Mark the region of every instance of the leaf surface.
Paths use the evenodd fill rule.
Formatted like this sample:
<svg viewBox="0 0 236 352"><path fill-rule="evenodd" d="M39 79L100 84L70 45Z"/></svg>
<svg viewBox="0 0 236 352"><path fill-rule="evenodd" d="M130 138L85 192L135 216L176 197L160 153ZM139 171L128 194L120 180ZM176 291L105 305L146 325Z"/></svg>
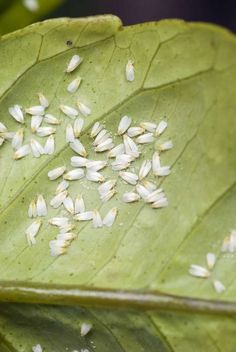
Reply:
<svg viewBox="0 0 236 352"><path fill-rule="evenodd" d="M9 142L1 146L0 169L1 246L0 259L1 298L6 299L11 291L12 300L27 301L37 285L42 289L48 289L47 299L50 303L58 299L53 289L60 287L66 290L84 288L93 295L95 289L122 291L126 302L125 292L131 291L142 292L144 296L150 292L157 292L183 297L235 302L235 291L234 258L219 253L224 236L235 226L236 165L235 140L236 125L235 121L236 95L235 82L236 70L235 63L236 43L233 35L222 29L206 24L189 24L179 21L164 21L122 28L121 21L112 15L78 20L59 19L33 25L5 37L0 43L0 71L1 91L0 112L1 120L13 132L20 127L8 114L8 107L17 104L27 107L38 104L37 93L43 91L50 101L48 112L52 113L62 121L56 132L56 154L39 158L28 156L18 162L12 159L12 149ZM121 117L125 115L132 116L134 126L143 121L159 121L165 115L168 122L168 129L160 140L172 139L175 147L161 156L162 165L171 165L172 175L157 181L163 188L170 203L166 209L154 210L142 202L123 204L121 197L123 192L132 188L119 181L117 186L118 194L108 202L101 205L97 190L97 185L85 180L71 183L69 190L73 198L79 192L84 195L87 209L99 208L103 217L114 205L120 210L113 228L92 229L91 223L79 224L76 228L77 238L71 245L66 255L56 258L50 256L49 241L55 238L57 231L48 225L46 220L53 216L65 214L61 207L57 212L49 207L49 213L37 238L37 245L28 247L24 231L32 221L27 216L29 202L38 194L43 193L48 204L58 183L47 180L47 172L55 167L65 165L70 169L70 157L75 155L65 141L65 129L70 120L59 111L59 104L65 104L75 107L77 98L91 107L93 113L85 119L85 128L81 140L89 152L91 158L106 158L95 155L91 148L91 140L88 132L95 121L101 121L113 135L117 145L120 140L115 134ZM206 252L214 252L217 256L217 264L210 279L205 280L194 278L187 273L191 263L205 265ZM64 73L66 65L74 53L82 56L83 62L77 71L69 75ZM68 84L78 74L84 79L76 95L71 95L65 90ZM131 83L126 81L124 71L128 59L135 60L135 80ZM212 287L212 277L221 280L226 287L226 291L219 296ZM142 148L144 158L151 158L156 144L151 144ZM67 302L80 301L82 296L78 291L67 294ZM26 116L25 141L31 138L29 116ZM117 175L106 169L103 174L109 178ZM25 288L23 297L18 289L18 285ZM142 158L134 166L137 172ZM38 293L36 300L40 301L40 289ZM68 41L72 42L72 46L68 47Z"/></svg>
<svg viewBox="0 0 236 352"><path fill-rule="evenodd" d="M118 352L142 352L146 351L155 352L191 351L230 352L234 351L235 345L235 322L231 317L227 317L164 313L146 313L142 312L79 308L75 307L35 306L29 305L5 304L0 306L0 343L1 351L14 352L31 351L32 347L39 343L42 347L44 352L56 351L60 352L69 351L81 351L85 349L90 351L107 352L113 351ZM80 336L80 327L84 322L92 324L92 329L85 337Z"/></svg>

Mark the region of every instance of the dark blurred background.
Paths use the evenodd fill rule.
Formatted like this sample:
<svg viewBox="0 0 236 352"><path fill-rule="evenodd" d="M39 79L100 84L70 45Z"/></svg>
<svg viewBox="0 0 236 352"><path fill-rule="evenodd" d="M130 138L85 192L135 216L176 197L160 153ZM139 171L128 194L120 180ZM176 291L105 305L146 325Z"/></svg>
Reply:
<svg viewBox="0 0 236 352"><path fill-rule="evenodd" d="M202 21L215 23L227 27L236 33L236 0L66 0L65 3L58 8L54 12L50 14L50 18L55 17L62 17L66 16L73 17L80 17L101 14L111 13L120 17L125 25L126 25L149 21L156 21L165 18L178 18L190 21Z"/></svg>

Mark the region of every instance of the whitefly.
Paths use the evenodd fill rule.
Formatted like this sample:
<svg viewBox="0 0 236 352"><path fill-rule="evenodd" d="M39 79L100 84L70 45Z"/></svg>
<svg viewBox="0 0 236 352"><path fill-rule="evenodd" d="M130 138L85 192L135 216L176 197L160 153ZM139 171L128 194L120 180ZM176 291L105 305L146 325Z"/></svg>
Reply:
<svg viewBox="0 0 236 352"><path fill-rule="evenodd" d="M90 136L91 138L95 138L98 134L103 128L103 125L98 122L95 122L95 123L92 128L91 131Z"/></svg>
<svg viewBox="0 0 236 352"><path fill-rule="evenodd" d="M166 121L165 120L161 120L156 129L155 134L157 136L161 135L166 129L168 125Z"/></svg>
<svg viewBox="0 0 236 352"><path fill-rule="evenodd" d="M138 147L134 141L129 136L125 134L123 137L124 146L125 150L125 153L134 156L136 158L140 157L139 156L139 152Z"/></svg>
<svg viewBox="0 0 236 352"><path fill-rule="evenodd" d="M167 141L163 143L158 145L157 147L159 151L164 151L169 150L173 148L173 142L171 140L167 140Z"/></svg>
<svg viewBox="0 0 236 352"><path fill-rule="evenodd" d="M70 106L64 105L60 105L60 107L59 107L62 112L68 117L74 119L78 116L78 111L74 108Z"/></svg>
<svg viewBox="0 0 236 352"><path fill-rule="evenodd" d="M128 60L128 61L125 68L125 73L127 81L131 82L134 81L135 77L135 73L134 64L132 60Z"/></svg>
<svg viewBox="0 0 236 352"><path fill-rule="evenodd" d="M78 77L76 78L69 83L67 87L67 91L70 93L75 93L78 89L81 83L81 79L82 81L81 77Z"/></svg>
<svg viewBox="0 0 236 352"><path fill-rule="evenodd" d="M100 198L102 202L106 202L109 201L116 193L116 191L113 187L111 190L101 193L100 194Z"/></svg>
<svg viewBox="0 0 236 352"><path fill-rule="evenodd" d="M79 110L82 115L86 117L90 115L91 113L91 109L86 105L80 101L77 101L77 105Z"/></svg>
<svg viewBox="0 0 236 352"><path fill-rule="evenodd" d="M74 156L72 157L71 158L71 166L76 167L86 167L87 164L89 160L87 158L78 156Z"/></svg>
<svg viewBox="0 0 236 352"><path fill-rule="evenodd" d="M142 164L141 165L139 172L139 180L141 180L145 178L149 173L151 171L152 165L151 161L149 160L144 160Z"/></svg>
<svg viewBox="0 0 236 352"><path fill-rule="evenodd" d="M79 213L74 216L74 219L77 221L88 221L93 219L94 213L93 211L87 211L85 212Z"/></svg>
<svg viewBox="0 0 236 352"><path fill-rule="evenodd" d="M52 207L56 209L57 208L61 206L66 198L68 194L67 190L64 191L60 193L59 193L51 199L50 204Z"/></svg>
<svg viewBox="0 0 236 352"><path fill-rule="evenodd" d="M56 192L55 193L57 194L64 191L65 190L69 187L69 182L65 180L61 181L58 185L56 189Z"/></svg>
<svg viewBox="0 0 236 352"><path fill-rule="evenodd" d="M140 125L140 127L147 131L152 133L156 131L157 126L156 123L148 122L141 122Z"/></svg>
<svg viewBox="0 0 236 352"><path fill-rule="evenodd" d="M132 122L132 121L131 117L125 115L125 116L122 117L119 124L118 129L118 135L122 135L123 134L127 131L130 126Z"/></svg>
<svg viewBox="0 0 236 352"><path fill-rule="evenodd" d="M63 202L63 204L65 208L70 214L74 214L74 203L71 197L67 196Z"/></svg>
<svg viewBox="0 0 236 352"><path fill-rule="evenodd" d="M50 224L54 226L60 227L67 226L69 222L69 218L65 217L54 217L48 220L49 224Z"/></svg>
<svg viewBox="0 0 236 352"><path fill-rule="evenodd" d="M1 121L0 123L0 133L5 132L7 132L7 128Z"/></svg>
<svg viewBox="0 0 236 352"><path fill-rule="evenodd" d="M81 324L80 333L82 337L86 335L90 332L92 328L92 324L87 322L85 322Z"/></svg>
<svg viewBox="0 0 236 352"><path fill-rule="evenodd" d="M34 134L36 132L39 127L40 127L43 120L43 116L37 115L33 115L31 118L31 130Z"/></svg>
<svg viewBox="0 0 236 352"><path fill-rule="evenodd" d="M93 227L95 228L99 228L103 226L103 222L100 214L98 210L96 208L93 212Z"/></svg>
<svg viewBox="0 0 236 352"><path fill-rule="evenodd" d="M201 278L206 278L210 276L210 273L206 268L199 265L193 264L191 264L189 269L189 273L193 276Z"/></svg>
<svg viewBox="0 0 236 352"><path fill-rule="evenodd" d="M49 106L49 102L48 100L43 93L39 92L38 95L40 105L44 107L45 108L47 108Z"/></svg>
<svg viewBox="0 0 236 352"><path fill-rule="evenodd" d="M122 198L123 202L128 203L134 202L139 200L140 198L139 194L138 194L134 192L127 192L123 194Z"/></svg>
<svg viewBox="0 0 236 352"><path fill-rule="evenodd" d="M66 70L67 73L71 73L72 72L80 65L83 60L78 54L74 54L76 55L73 55L68 64Z"/></svg>
<svg viewBox="0 0 236 352"><path fill-rule="evenodd" d="M125 153L125 147L123 143L121 144L120 144L116 146L110 150L109 149L108 156L109 158L113 158Z"/></svg>
<svg viewBox="0 0 236 352"><path fill-rule="evenodd" d="M25 232L27 239L29 245L33 245L37 243L36 242L35 238L37 235L42 224L42 221L40 220L35 220L25 231Z"/></svg>
<svg viewBox="0 0 236 352"><path fill-rule="evenodd" d="M27 144L20 147L20 148L16 150L13 156L13 159L17 160L23 158L29 154L30 154L31 150L30 146L31 145Z"/></svg>
<svg viewBox="0 0 236 352"><path fill-rule="evenodd" d="M171 172L170 166L163 166L158 168L157 168L154 173L155 176L164 177L164 176L168 176Z"/></svg>
<svg viewBox="0 0 236 352"><path fill-rule="evenodd" d="M43 350L40 344L36 344L38 345L32 346L32 352L43 352ZM36 11L36 10L34 7L33 10L30 8L31 11ZM38 2L34 0L33 1L34 2ZM30 1L28 0L27 1L28 3ZM30 0L31 3L32 1L32 0ZM23 1L26 2L26 1L26 0Z"/></svg>
<svg viewBox="0 0 236 352"><path fill-rule="evenodd" d="M73 130L74 130L74 134L76 138L80 136L84 125L84 119L82 118L78 118L74 121Z"/></svg>
<svg viewBox="0 0 236 352"><path fill-rule="evenodd" d="M61 123L54 115L50 114L46 114L44 118L44 122L49 123L47 124L58 125Z"/></svg>
<svg viewBox="0 0 236 352"><path fill-rule="evenodd" d="M87 152L83 144L77 139L76 139L72 142L70 142L70 148L74 151L81 156L85 157L87 156Z"/></svg>
<svg viewBox="0 0 236 352"><path fill-rule="evenodd" d="M47 207L46 202L43 196L44 195L38 195L36 205L37 211L37 215L40 217L45 217L47 214Z"/></svg>
<svg viewBox="0 0 236 352"><path fill-rule="evenodd" d="M154 139L153 133L149 133L151 132L147 133L141 135L136 138L136 143L141 144L146 144L151 143L155 140Z"/></svg>
<svg viewBox="0 0 236 352"><path fill-rule="evenodd" d="M98 191L100 195L104 195L103 194L108 192L109 191L116 185L117 181L116 179L111 179L113 180L109 180L103 183L98 187Z"/></svg>
<svg viewBox="0 0 236 352"><path fill-rule="evenodd" d="M11 145L12 143L12 148L15 150L19 149L22 146L24 137L24 129L22 128L18 130L15 134L12 140Z"/></svg>
<svg viewBox="0 0 236 352"><path fill-rule="evenodd" d="M44 153L50 155L54 153L55 149L55 139L53 135L51 135L47 138L44 148Z"/></svg>
<svg viewBox="0 0 236 352"><path fill-rule="evenodd" d="M22 109L20 105L16 104L12 107L8 107L10 108L8 110L10 114L15 120L16 121L20 123L24 123L24 117Z"/></svg>
<svg viewBox="0 0 236 352"><path fill-rule="evenodd" d="M75 139L74 130L71 124L68 124L66 127L66 142L70 142L69 143L74 141Z"/></svg>
<svg viewBox="0 0 236 352"><path fill-rule="evenodd" d="M39 1L37 0L24 0L22 1L24 6L28 11L32 12L36 12L38 11L40 7L39 5ZM33 352L42 352L42 348L41 350L36 348L42 347L39 345L37 345L32 347ZM34 349L35 348L37 349Z"/></svg>
<svg viewBox="0 0 236 352"><path fill-rule="evenodd" d="M45 107L41 105L35 105L37 106L32 106L28 108L25 109L25 111L27 114L34 115L38 115L43 116L45 112Z"/></svg>
<svg viewBox="0 0 236 352"><path fill-rule="evenodd" d="M64 174L63 177L65 180L74 181L74 180L78 180L84 177L85 173L83 169L79 168L75 168L77 169L73 169Z"/></svg>
<svg viewBox="0 0 236 352"><path fill-rule="evenodd" d="M118 209L115 207L108 211L108 212L104 218L103 221L103 225L108 226L106 227L111 227L113 224L116 218L118 213Z"/></svg>
<svg viewBox="0 0 236 352"><path fill-rule="evenodd" d="M45 153L44 148L37 140L33 139L30 140L30 145L33 156L37 158L44 154Z"/></svg>
<svg viewBox="0 0 236 352"><path fill-rule="evenodd" d="M53 127L39 127L36 132L36 134L40 137L45 137L50 135L56 133L56 129Z"/></svg>
<svg viewBox="0 0 236 352"><path fill-rule="evenodd" d="M75 214L82 213L86 212L85 211L85 203L82 195L78 194L75 200Z"/></svg>
<svg viewBox="0 0 236 352"><path fill-rule="evenodd" d="M119 175L123 180L132 185L136 185L136 184L138 180L138 175L137 175L134 173L126 171L121 171L120 170Z"/></svg>
<svg viewBox="0 0 236 352"><path fill-rule="evenodd" d="M31 200L31 201L29 205L28 212L28 216L29 218L33 218L37 217L37 211L35 199Z"/></svg>
<svg viewBox="0 0 236 352"><path fill-rule="evenodd" d="M103 160L89 160L86 165L87 169L88 169L92 171L98 171L106 167L107 165L107 161Z"/></svg>
<svg viewBox="0 0 236 352"><path fill-rule="evenodd" d="M142 134L143 132L144 134L145 129L141 127L137 126L138 127L130 127L127 131L128 136L132 138L135 137L136 137Z"/></svg>
<svg viewBox="0 0 236 352"><path fill-rule="evenodd" d="M100 173L99 172L88 169L86 173L86 176L87 180L94 182L103 182L105 181L105 177Z"/></svg>
<svg viewBox="0 0 236 352"><path fill-rule="evenodd" d="M64 171L65 173L66 167L64 166L60 166L62 167L58 167L49 171L48 173L48 177L50 180L54 180L58 178L63 175Z"/></svg>
<svg viewBox="0 0 236 352"><path fill-rule="evenodd" d="M164 197L160 199L151 204L151 207L154 209L164 208L168 206L169 205L168 201L166 197Z"/></svg>
<svg viewBox="0 0 236 352"><path fill-rule="evenodd" d="M130 162L125 161L123 162L119 161L115 161L111 163L112 169L112 170L117 171L123 170L127 169L130 165Z"/></svg>
<svg viewBox="0 0 236 352"><path fill-rule="evenodd" d="M106 140L110 137L110 133L107 133L109 132L105 129L102 129L97 135L93 143L92 142L93 146L96 146Z"/></svg>
<svg viewBox="0 0 236 352"><path fill-rule="evenodd" d="M226 288L225 287L223 283L221 281L217 280L213 280L213 286L216 292L219 293L219 294L224 292Z"/></svg>
<svg viewBox="0 0 236 352"><path fill-rule="evenodd" d="M98 145L94 148L95 152L102 152L112 149L114 146L112 139L113 138L108 138L108 139Z"/></svg>

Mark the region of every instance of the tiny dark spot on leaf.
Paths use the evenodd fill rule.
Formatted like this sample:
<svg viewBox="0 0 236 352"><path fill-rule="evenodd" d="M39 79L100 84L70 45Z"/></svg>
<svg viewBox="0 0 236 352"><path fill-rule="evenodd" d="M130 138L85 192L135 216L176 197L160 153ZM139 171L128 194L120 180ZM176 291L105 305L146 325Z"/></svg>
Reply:
<svg viewBox="0 0 236 352"><path fill-rule="evenodd" d="M73 43L71 40L67 40L66 43L66 45L70 47L71 45L72 47Z"/></svg>

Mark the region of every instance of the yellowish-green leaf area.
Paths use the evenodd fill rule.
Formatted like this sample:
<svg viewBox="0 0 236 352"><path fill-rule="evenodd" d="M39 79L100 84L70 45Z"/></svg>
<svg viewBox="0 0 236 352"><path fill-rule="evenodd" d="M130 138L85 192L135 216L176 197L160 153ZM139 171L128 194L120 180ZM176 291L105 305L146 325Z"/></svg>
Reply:
<svg viewBox="0 0 236 352"><path fill-rule="evenodd" d="M171 20L126 27L122 27L119 19L110 15L84 19L58 19L36 24L4 37L0 43L0 88L1 92L0 121L6 124L10 132L22 127L9 116L8 108L16 103L26 107L38 104L37 93L41 91L48 97L50 104L48 110L62 121L56 132L56 151L54 155L35 158L30 155L19 161L12 160L13 151L9 142L4 143L0 150L0 206L1 210L0 265L0 279L4 282L22 282L29 286L37 283L42 286L62 284L65 289L71 285L90 289L101 288L120 290L157 290L167 294L208 299L235 301L236 287L234 269L235 255L221 255L220 249L223 239L236 225L235 219L236 173L235 132L236 91L235 87L236 69L235 63L236 47L235 37L225 30L211 25L187 23ZM114 205L120 210L117 219L112 228L93 229L91 222L76 225L78 237L73 241L66 254L56 258L50 256L49 241L55 238L57 230L46 223L51 216L65 214L62 208L56 211L49 206L49 213L37 237L36 246L28 247L24 231L32 221L27 216L28 204L36 195L42 193L49 204L59 181L48 181L47 172L57 166L65 165L70 169L70 157L75 155L65 141L65 127L71 120L63 115L58 108L61 103L75 107L78 98L92 108L92 115L85 118L86 127L80 141L91 151L91 140L88 132L95 121L101 121L114 136L121 117L126 114L132 117L134 126L143 121L159 121L165 115L168 122L168 128L161 140L173 139L174 149L161 155L162 165L172 165L171 175L157 182L162 184L169 201L169 207L159 210L153 210L142 202L123 204L121 197L123 192L132 188L119 181L117 196L102 205L97 190L97 184L84 180L71 182L69 193L74 198L79 192L84 195L87 210L99 208L103 217ZM218 258L212 276L208 279L198 279L187 274L190 264L206 265L206 252L214 252ZM83 62L78 69L69 75L65 73L65 67L74 53L83 57ZM135 61L135 79L132 83L126 81L124 71L128 58ZM77 94L71 95L66 90L67 84L79 74L83 80ZM155 148L154 143L142 148L142 158L135 164L136 172L143 158L150 158ZM212 278L221 280L227 289L219 296L212 287ZM25 125L26 142L30 137L30 119L27 115ZM115 174L107 169L103 172L108 178ZM97 159L106 158L99 155ZM53 301L53 293L49 299Z"/></svg>

